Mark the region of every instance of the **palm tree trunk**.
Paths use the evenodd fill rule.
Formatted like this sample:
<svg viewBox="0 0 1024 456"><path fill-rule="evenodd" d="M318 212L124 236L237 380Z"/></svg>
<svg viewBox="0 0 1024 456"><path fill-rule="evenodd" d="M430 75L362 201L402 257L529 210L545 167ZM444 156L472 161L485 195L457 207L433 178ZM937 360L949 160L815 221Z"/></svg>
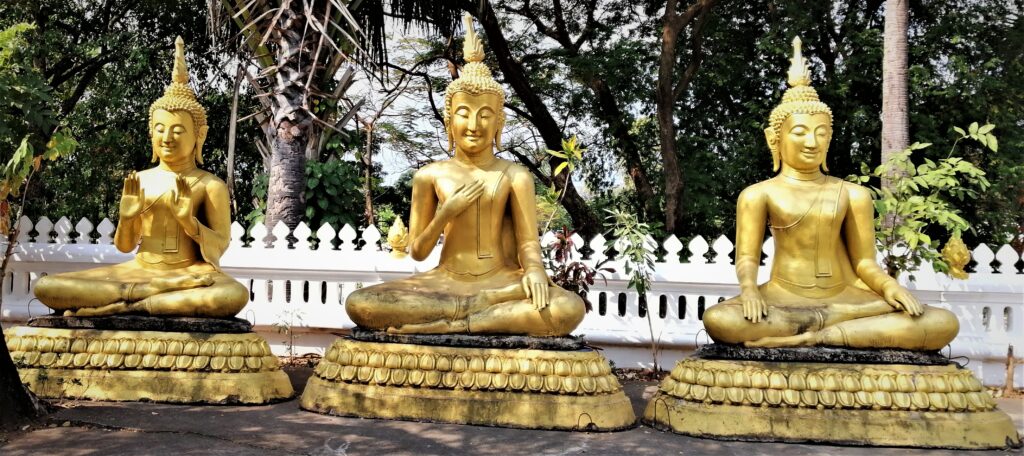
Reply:
<svg viewBox="0 0 1024 456"><path fill-rule="evenodd" d="M271 165L265 223L271 229L279 220L292 229L303 219L305 208L305 170L308 134L312 126L312 120L305 106L307 91L313 89L305 86L311 73L316 71L312 56L316 46L315 34L305 33L306 23L300 2L290 2L289 9L282 11L271 35L275 45L275 62L277 66L274 78L272 112L276 135L271 145Z"/></svg>
<svg viewBox="0 0 1024 456"><path fill-rule="evenodd" d="M909 142L908 102L908 26L909 16L907 0L886 0L883 52L882 117L881 162L885 163L894 153L907 149ZM891 188L894 181L900 178L896 169L892 179L883 179L882 184L884 188Z"/></svg>
<svg viewBox="0 0 1024 456"><path fill-rule="evenodd" d="M272 147L267 209L265 223L270 230L280 221L290 228L297 226L304 216L305 204L305 194L306 136L300 128L286 120L279 124L276 137Z"/></svg>

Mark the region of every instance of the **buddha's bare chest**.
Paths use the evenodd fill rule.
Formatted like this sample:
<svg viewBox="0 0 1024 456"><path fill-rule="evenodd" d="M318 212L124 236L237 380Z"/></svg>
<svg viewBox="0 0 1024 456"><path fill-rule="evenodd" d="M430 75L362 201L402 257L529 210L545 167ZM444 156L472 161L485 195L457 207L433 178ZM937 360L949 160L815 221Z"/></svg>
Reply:
<svg viewBox="0 0 1024 456"><path fill-rule="evenodd" d="M808 230L815 230L819 227L833 226L842 223L848 203L843 196L840 185L830 184L823 184L814 186L802 185L787 185L781 183L769 189L766 202L768 223L774 233L787 231L792 232Z"/></svg>
<svg viewBox="0 0 1024 456"><path fill-rule="evenodd" d="M508 200L511 188L509 180L506 176L504 167L494 170L488 170L476 169L470 170L458 168L437 180L436 191L438 199L442 204L462 188L474 182L478 181L483 184L483 191L474 205L479 206L483 209L499 208L503 209Z"/></svg>

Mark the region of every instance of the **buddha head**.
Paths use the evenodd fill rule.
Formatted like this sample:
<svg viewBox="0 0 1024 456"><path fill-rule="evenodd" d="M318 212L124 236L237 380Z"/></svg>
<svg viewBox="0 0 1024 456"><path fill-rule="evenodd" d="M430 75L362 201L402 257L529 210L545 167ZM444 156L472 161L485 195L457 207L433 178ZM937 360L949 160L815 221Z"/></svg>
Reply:
<svg viewBox="0 0 1024 456"><path fill-rule="evenodd" d="M473 28L472 16L467 13L463 18L466 29L466 36L463 48L464 57L467 63L462 69L460 76L446 88L443 116L445 127L447 132L450 150L458 149L470 155L475 155L490 150L494 147L500 148L501 133L505 120L504 107L505 93L502 87L494 80L488 67L483 63L484 57L483 46Z"/></svg>
<svg viewBox="0 0 1024 456"><path fill-rule="evenodd" d="M772 110L769 120L769 126L764 130L766 139L773 158L773 171L780 170L780 162L802 171L810 171L820 167L827 172L826 159L832 132L832 114L830 108L820 101L815 89L810 86L811 78L810 69L806 60L801 55L801 40L797 36L793 41L794 52L788 74L788 83L790 88L786 90L781 103Z"/></svg>
<svg viewBox="0 0 1024 456"><path fill-rule="evenodd" d="M206 138L208 129L205 109L198 103L195 94L188 85L188 76L184 53L184 42L180 36L175 40L176 50L171 83L166 88L163 96L158 99L150 106L149 117L149 132L151 137L154 163L158 160L173 164L187 162L191 160L202 165L202 148Z"/></svg>

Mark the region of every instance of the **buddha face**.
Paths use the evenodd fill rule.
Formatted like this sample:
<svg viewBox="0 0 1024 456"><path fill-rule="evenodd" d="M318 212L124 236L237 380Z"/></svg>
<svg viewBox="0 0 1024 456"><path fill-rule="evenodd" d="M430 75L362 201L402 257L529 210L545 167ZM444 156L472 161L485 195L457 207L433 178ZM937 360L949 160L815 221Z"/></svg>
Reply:
<svg viewBox="0 0 1024 456"><path fill-rule="evenodd" d="M807 172L817 170L822 164L825 159L832 133L830 115L822 113L811 114L793 113L782 123L777 140L777 145L782 162L786 165L797 170ZM769 137L769 142L773 141Z"/></svg>
<svg viewBox="0 0 1024 456"><path fill-rule="evenodd" d="M487 93L475 95L463 92L457 92L452 96L450 123L450 136L454 141L457 148L467 154L474 155L490 150L502 126L502 106L500 97L495 94Z"/></svg>
<svg viewBox="0 0 1024 456"><path fill-rule="evenodd" d="M158 157L161 162L170 165L178 165L186 163L194 163L197 151L205 137L205 132L197 132L191 115L186 111L170 111L159 109L153 113L151 136L154 157Z"/></svg>

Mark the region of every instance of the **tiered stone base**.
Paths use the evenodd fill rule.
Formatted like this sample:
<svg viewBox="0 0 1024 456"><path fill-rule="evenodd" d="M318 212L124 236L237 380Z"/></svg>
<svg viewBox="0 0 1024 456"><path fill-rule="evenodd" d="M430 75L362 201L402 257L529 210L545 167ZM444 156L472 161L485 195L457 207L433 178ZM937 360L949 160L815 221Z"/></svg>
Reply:
<svg viewBox="0 0 1024 456"><path fill-rule="evenodd" d="M50 399L66 398L115 401L147 401L177 403L231 404L263 404L287 399L295 395L286 373L281 370L266 341L255 333L220 334L208 333L54 328L21 326L7 330L6 343L23 381L38 396Z"/></svg>
<svg viewBox="0 0 1024 456"><path fill-rule="evenodd" d="M595 350L551 350L459 347L358 341L346 338L335 341L311 377L301 398L301 407L311 411L338 415L535 429L610 431L633 427L636 420L629 401L611 370L608 361Z"/></svg>
<svg viewBox="0 0 1024 456"><path fill-rule="evenodd" d="M862 445L982 449L1020 447L1020 438L1009 416L997 409L994 401L971 372L953 365L865 364L843 364L816 362L778 362L759 360L720 360L696 357L679 362L646 408L643 420L654 427L693 436L731 440L813 442Z"/></svg>

